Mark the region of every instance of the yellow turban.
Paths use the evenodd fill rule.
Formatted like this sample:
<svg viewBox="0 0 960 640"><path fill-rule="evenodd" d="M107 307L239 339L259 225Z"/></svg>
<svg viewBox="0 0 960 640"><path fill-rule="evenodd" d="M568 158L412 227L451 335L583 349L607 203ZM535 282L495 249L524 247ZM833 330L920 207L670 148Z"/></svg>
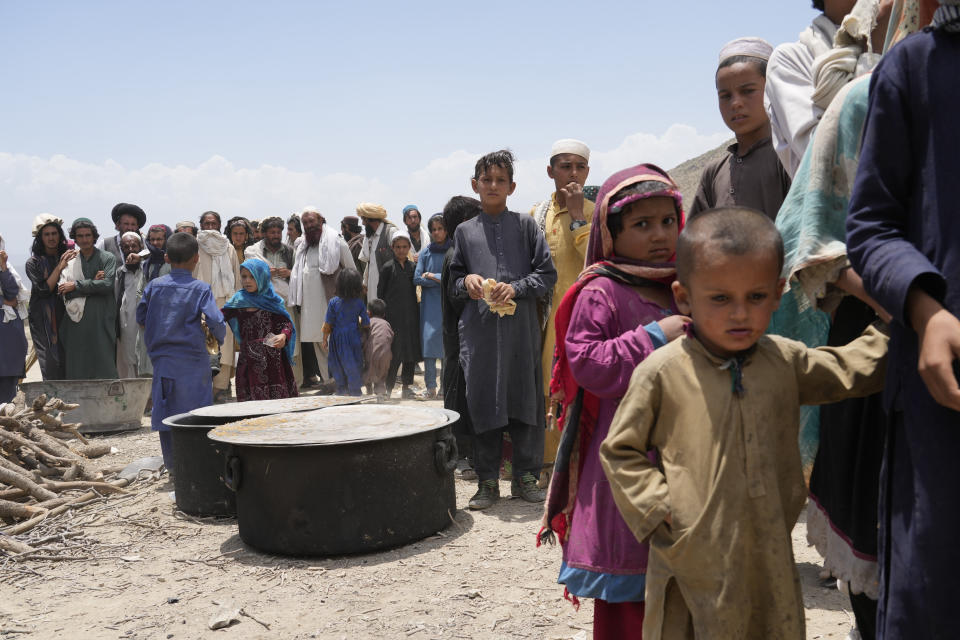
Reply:
<svg viewBox="0 0 960 640"><path fill-rule="evenodd" d="M372 203L364 202L358 205L355 212L362 218L385 220L387 217L387 210L381 205Z"/></svg>

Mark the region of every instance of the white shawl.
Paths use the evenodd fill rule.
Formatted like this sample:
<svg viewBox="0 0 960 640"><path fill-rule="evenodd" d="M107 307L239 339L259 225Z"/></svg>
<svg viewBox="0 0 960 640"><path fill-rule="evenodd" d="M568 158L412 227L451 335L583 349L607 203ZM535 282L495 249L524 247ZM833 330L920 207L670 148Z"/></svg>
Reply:
<svg viewBox="0 0 960 640"><path fill-rule="evenodd" d="M215 297L219 299L229 297L236 291L236 284L234 280L234 273L232 263L228 252L234 250L228 239L217 230L200 230L197 237L200 250L211 256L212 260L211 288Z"/></svg>
<svg viewBox="0 0 960 640"><path fill-rule="evenodd" d="M75 257L68 261L60 276L59 284L71 282L76 282L84 279L80 254L78 253ZM77 296L70 299L65 299L65 306L67 314L72 321L79 323L82 319L85 307L86 296Z"/></svg>
<svg viewBox="0 0 960 640"><path fill-rule="evenodd" d="M333 275L340 266L340 238L336 231L330 228L329 224L324 223L318 248L319 272L324 275ZM305 234L296 240L295 247L294 263L290 279L290 304L294 306L302 306L303 294L303 281L306 264L306 255L308 248Z"/></svg>

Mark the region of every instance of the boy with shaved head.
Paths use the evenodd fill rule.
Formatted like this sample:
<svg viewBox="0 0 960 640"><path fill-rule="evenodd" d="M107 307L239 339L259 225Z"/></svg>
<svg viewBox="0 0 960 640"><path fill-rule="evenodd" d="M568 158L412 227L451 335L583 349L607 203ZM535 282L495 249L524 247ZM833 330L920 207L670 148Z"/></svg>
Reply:
<svg viewBox="0 0 960 640"><path fill-rule="evenodd" d="M824 403L875 393L883 385L887 338L873 326L847 347L810 349L801 343L764 333L782 292L783 245L777 229L767 217L752 209L731 208L707 211L691 219L677 243L677 281L672 285L679 310L693 319L686 336L655 351L637 367L600 451L602 463L620 512L638 540L650 540L643 638L804 638L804 612L790 534L806 499L798 448L799 405ZM646 457L655 448L659 459Z"/></svg>

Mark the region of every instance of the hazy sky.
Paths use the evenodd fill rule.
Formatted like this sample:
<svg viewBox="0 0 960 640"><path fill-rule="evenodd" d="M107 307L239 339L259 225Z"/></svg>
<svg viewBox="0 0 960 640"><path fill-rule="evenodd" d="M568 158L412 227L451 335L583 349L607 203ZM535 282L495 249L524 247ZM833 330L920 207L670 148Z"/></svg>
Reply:
<svg viewBox="0 0 960 640"><path fill-rule="evenodd" d="M142 205L150 223L194 219L205 209L256 218L288 214L312 203L336 222L362 200L381 201L397 221L404 204L417 203L425 215L440 210L449 196L470 192L469 179L477 156L507 146L518 155L517 188L509 207L523 211L553 190L544 168L552 141L563 136L581 138L593 149L591 183L598 184L614 170L648 160L669 168L718 144L730 136L718 115L713 80L718 50L727 41L746 34L764 37L774 44L793 40L815 15L808 0L572 2L561 1L423 2L38 2L0 1L0 229L10 253L26 257L33 216L48 211L69 221L81 215L93 218L104 234L113 231L108 212L119 200Z"/></svg>

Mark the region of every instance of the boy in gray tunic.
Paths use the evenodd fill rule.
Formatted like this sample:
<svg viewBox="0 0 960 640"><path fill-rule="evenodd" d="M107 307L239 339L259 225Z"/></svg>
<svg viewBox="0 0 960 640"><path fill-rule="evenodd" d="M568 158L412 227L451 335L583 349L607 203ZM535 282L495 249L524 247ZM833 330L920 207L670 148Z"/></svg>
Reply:
<svg viewBox="0 0 960 640"><path fill-rule="evenodd" d="M479 490L469 502L470 509L486 509L499 498L498 474L504 430L510 434L513 446L513 470L512 495L533 502L543 502L545 493L536 486L542 464L545 414L540 363L540 324L536 301L553 288L557 277L545 238L533 218L507 210L506 199L515 189L512 153L504 150L488 154L477 161L472 186L480 198L482 214L460 225L455 232L455 245L450 267L450 297L467 301L459 321L460 361L465 376L467 404L476 435L475 452ZM514 314L499 315L488 304L515 302ZM495 281L489 292L489 301L484 300L483 284L488 278Z"/></svg>

